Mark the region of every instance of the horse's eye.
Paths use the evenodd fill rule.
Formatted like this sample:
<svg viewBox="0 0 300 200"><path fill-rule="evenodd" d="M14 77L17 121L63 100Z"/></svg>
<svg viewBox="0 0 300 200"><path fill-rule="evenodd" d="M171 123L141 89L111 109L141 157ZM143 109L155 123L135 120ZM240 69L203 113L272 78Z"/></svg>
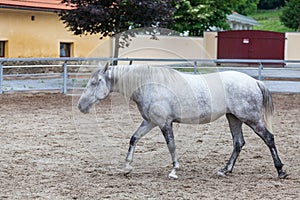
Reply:
<svg viewBox="0 0 300 200"><path fill-rule="evenodd" d="M91 82L91 85L95 86L97 84L97 80L96 82L95 80Z"/></svg>

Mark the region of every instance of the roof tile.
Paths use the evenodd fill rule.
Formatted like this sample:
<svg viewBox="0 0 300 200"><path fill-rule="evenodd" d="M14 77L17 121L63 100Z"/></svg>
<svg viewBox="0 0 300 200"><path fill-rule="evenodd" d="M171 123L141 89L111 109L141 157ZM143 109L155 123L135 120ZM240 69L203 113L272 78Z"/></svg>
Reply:
<svg viewBox="0 0 300 200"><path fill-rule="evenodd" d="M61 0L1 0L0 3L0 7L4 7L21 8L26 8L51 10L57 10L72 9L72 7L61 3Z"/></svg>

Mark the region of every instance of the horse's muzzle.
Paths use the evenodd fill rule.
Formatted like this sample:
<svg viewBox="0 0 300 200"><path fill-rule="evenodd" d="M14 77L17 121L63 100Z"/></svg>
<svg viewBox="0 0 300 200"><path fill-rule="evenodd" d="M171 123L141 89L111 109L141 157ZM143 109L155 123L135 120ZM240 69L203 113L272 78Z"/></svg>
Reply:
<svg viewBox="0 0 300 200"><path fill-rule="evenodd" d="M83 114L89 113L90 109L90 107L88 106L82 106L79 102L78 107L78 109L83 113L85 113Z"/></svg>

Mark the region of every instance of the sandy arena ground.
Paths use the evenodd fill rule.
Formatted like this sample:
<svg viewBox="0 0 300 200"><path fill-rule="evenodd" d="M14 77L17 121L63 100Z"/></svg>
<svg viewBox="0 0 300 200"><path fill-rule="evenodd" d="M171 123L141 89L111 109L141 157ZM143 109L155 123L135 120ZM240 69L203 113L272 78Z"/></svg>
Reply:
<svg viewBox="0 0 300 200"><path fill-rule="evenodd" d="M210 124L202 125L174 125L178 154L180 158L181 168L178 172L179 180L168 180L168 174L171 169L171 160L162 135L157 128L140 140L136 149L136 153L132 165L135 169L132 174L126 177L121 171L123 162L127 151L130 137L141 121L139 114L134 104L122 103L121 97L115 95L97 105L91 113L86 115L80 113L74 106L79 98L55 94L11 94L9 95L0 95L0 199L177 199L300 199L300 107L300 95L273 95L276 110L273 120L273 127L278 150L289 176L284 180L277 179L277 175L268 149L260 138L255 135L248 127L244 126L244 133L246 144L235 166L233 173L225 177L219 177L215 174L226 162L232 150L232 143L228 125L224 117Z"/></svg>

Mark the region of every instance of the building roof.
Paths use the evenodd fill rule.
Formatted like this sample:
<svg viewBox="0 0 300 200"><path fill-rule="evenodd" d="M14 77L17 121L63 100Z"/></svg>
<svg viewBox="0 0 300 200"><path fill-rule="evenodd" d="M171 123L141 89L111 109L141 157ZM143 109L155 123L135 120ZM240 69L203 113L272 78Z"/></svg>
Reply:
<svg viewBox="0 0 300 200"><path fill-rule="evenodd" d="M238 14L239 13L233 12L232 14L227 16L227 20L230 21L238 22L239 23L252 25L257 26L261 25L254 19L253 18Z"/></svg>
<svg viewBox="0 0 300 200"><path fill-rule="evenodd" d="M1 0L0 3L0 8L7 8L20 9L35 10L54 11L69 9L72 9L72 7L67 5L68 4L63 4L62 5L61 0Z"/></svg>

